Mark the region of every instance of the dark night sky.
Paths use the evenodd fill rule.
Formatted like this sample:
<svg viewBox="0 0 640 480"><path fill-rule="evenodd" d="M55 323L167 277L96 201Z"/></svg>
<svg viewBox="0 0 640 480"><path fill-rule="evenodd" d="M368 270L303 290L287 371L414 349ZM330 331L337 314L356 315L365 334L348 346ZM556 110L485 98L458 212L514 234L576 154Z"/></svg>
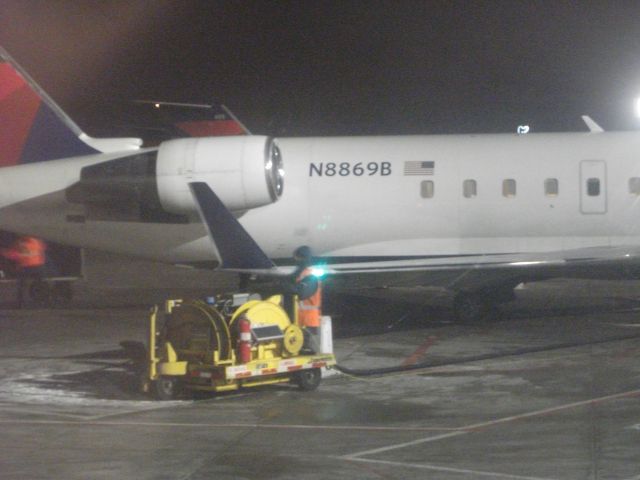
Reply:
<svg viewBox="0 0 640 480"><path fill-rule="evenodd" d="M122 112L113 105L136 97L195 102L218 100L226 104L256 133L310 135L513 132L519 123L530 123L534 131L584 130L578 115L588 113L606 129L637 129L640 121L633 118L632 101L640 92L640 2L399 1L201 2L189 1L48 1L0 0L0 42L88 133L106 133L105 126L119 124Z"/></svg>

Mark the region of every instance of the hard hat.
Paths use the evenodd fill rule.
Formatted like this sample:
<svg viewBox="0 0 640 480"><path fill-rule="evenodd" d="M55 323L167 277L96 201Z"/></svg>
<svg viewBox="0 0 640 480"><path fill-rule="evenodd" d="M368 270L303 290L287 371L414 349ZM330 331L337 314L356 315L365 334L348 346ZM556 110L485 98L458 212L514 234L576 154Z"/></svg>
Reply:
<svg viewBox="0 0 640 480"><path fill-rule="evenodd" d="M310 247L304 245L299 247L295 250L293 255L294 259L299 260L310 260L312 257L312 253Z"/></svg>

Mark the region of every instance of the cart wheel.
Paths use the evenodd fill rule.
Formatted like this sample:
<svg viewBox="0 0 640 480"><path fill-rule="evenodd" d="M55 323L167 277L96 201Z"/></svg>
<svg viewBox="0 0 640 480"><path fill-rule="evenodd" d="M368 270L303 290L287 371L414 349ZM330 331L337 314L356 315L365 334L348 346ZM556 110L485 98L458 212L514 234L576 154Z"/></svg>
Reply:
<svg viewBox="0 0 640 480"><path fill-rule="evenodd" d="M321 381L321 370L318 368L314 368L312 369L308 369L297 372L295 377L295 381L300 389L300 390L305 391L312 391L318 388Z"/></svg>
<svg viewBox="0 0 640 480"><path fill-rule="evenodd" d="M165 376L161 376L154 382L155 390L155 395L158 400L166 401L167 400L172 400L176 398L179 392L179 386L178 379L171 377Z"/></svg>

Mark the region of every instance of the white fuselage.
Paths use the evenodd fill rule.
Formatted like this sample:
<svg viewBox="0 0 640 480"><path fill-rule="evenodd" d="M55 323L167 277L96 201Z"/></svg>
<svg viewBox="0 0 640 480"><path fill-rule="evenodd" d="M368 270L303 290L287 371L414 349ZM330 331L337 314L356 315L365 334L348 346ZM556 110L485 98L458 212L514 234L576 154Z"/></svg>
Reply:
<svg viewBox="0 0 640 480"><path fill-rule="evenodd" d="M308 244L317 255L336 257L392 257L421 256L446 257L453 261L459 256L540 252L561 252L592 247L640 245L640 134L630 133L579 133L561 134L302 138L278 139L286 172L284 193L277 203L249 210L240 216L240 222L270 258L289 258L296 247ZM199 262L213 258L208 235L196 216L190 224L159 224L101 221L72 222L68 220L83 213L83 207L66 202L63 190L78 181L81 167L98 162L93 156L1 169L0 174L0 229L29 233L63 243L98 248L175 263ZM104 155L100 161L116 158L118 154ZM406 175L404 170L413 168L416 175Z"/></svg>
<svg viewBox="0 0 640 480"><path fill-rule="evenodd" d="M640 148L640 135L633 133L613 134L561 134L398 137L386 138L287 139L280 142L287 171L285 194L276 204L249 212L241 221L272 256L287 256L296 245L307 244L327 256L445 256L570 250L579 248L638 244L640 240L640 196L629 192L630 179L640 177L640 165L636 153ZM380 165L389 162L391 173L355 176L352 171L357 163ZM428 161L434 163L432 175L404 175L405 162ZM350 165L349 175L325 175L328 163ZM590 178L599 178L599 195L589 195L585 183ZM465 197L463 187L465 180L475 181L476 195ZM506 195L502 187L505 180L515 180L516 195ZM558 193L545 193L545 180L557 180ZM309 167L311 163L325 167L322 177Z"/></svg>

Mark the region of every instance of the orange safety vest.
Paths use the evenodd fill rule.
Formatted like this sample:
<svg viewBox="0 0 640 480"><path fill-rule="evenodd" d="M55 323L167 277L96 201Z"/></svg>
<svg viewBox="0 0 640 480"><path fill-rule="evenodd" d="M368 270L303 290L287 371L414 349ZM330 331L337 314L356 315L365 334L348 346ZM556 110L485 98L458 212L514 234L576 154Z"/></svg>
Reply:
<svg viewBox="0 0 640 480"><path fill-rule="evenodd" d="M301 326L312 327L320 327L321 306L322 300L322 288L320 280L318 280L318 287L315 293L311 297L299 301L298 306L298 321ZM298 277L296 281L299 282L306 277L312 274L312 268L305 268Z"/></svg>
<svg viewBox="0 0 640 480"><path fill-rule="evenodd" d="M19 239L15 248L15 252L12 256L19 268L26 268L39 267L45 265L45 252L46 246L42 241L34 237L25 237Z"/></svg>

